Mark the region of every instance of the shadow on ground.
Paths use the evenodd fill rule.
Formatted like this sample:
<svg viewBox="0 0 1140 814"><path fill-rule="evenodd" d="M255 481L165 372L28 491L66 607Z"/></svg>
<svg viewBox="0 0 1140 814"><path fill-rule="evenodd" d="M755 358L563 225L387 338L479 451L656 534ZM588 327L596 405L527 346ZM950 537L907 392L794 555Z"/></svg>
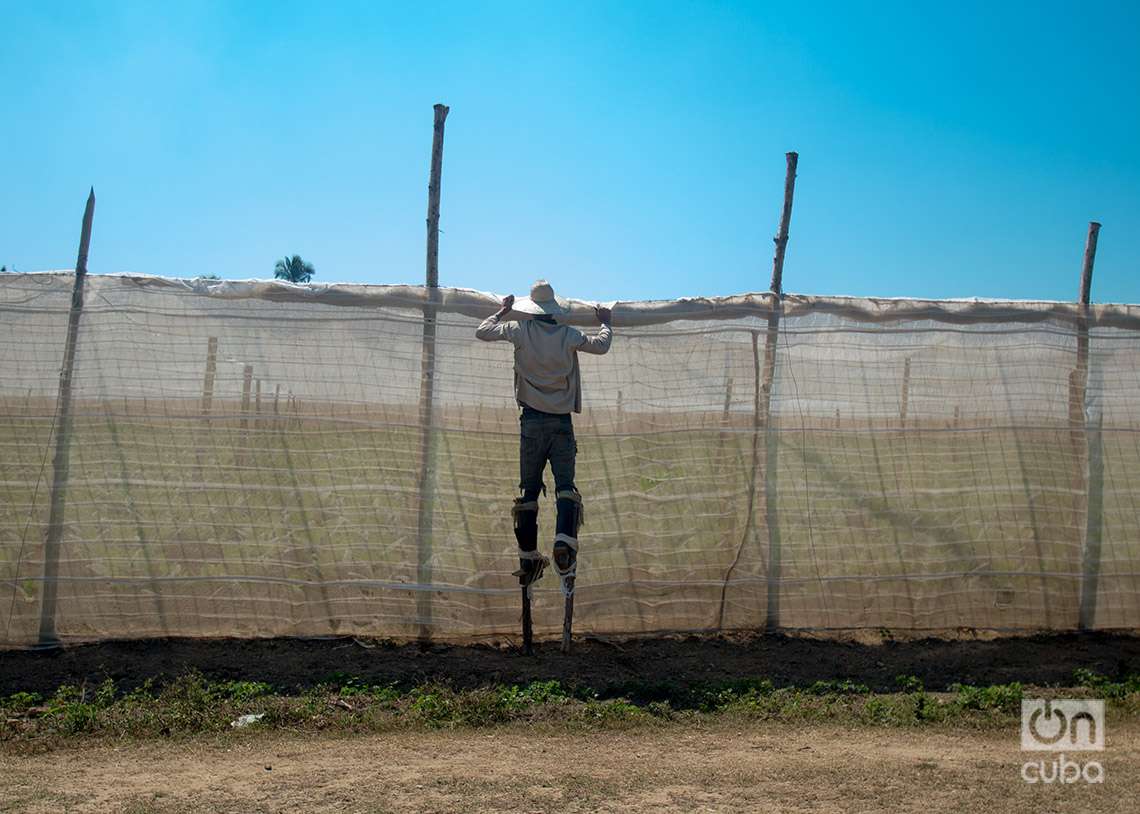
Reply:
<svg viewBox="0 0 1140 814"><path fill-rule="evenodd" d="M287 692L354 675L369 684L447 682L458 688L557 679L568 685L583 685L601 690L630 683L663 682L681 686L751 677L769 678L778 685L806 685L818 680L851 679L881 691L895 689L898 674L918 676L930 690L941 690L955 682L979 684L1017 682L1041 685L1071 685L1074 669L1085 668L1113 677L1140 672L1140 636L1112 632L988 638L966 636L869 642L787 635L663 638L606 641L591 639L576 643L573 654L562 655L556 642L538 644L535 657L524 657L512 648L489 645L420 645L358 639L164 639L101 642L40 651L22 650L0 652L0 696L20 691L50 693L62 684L96 684L109 677L126 690L154 677L158 683L195 669L212 680L257 680Z"/></svg>

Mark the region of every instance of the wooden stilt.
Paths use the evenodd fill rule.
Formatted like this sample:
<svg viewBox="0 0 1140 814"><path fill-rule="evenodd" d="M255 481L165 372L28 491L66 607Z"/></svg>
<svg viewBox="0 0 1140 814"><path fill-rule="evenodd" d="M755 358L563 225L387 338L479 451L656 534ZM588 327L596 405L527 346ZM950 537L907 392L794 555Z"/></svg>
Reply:
<svg viewBox="0 0 1140 814"><path fill-rule="evenodd" d="M569 654L571 650L572 632L574 601L574 596L572 592L569 597L565 597L563 631L562 635L561 652L565 654ZM569 579L572 591L574 578Z"/></svg>
<svg viewBox="0 0 1140 814"><path fill-rule="evenodd" d="M533 655L533 635L532 624L531 601L530 592L528 586L521 587L522 603L522 617L523 651L524 655Z"/></svg>

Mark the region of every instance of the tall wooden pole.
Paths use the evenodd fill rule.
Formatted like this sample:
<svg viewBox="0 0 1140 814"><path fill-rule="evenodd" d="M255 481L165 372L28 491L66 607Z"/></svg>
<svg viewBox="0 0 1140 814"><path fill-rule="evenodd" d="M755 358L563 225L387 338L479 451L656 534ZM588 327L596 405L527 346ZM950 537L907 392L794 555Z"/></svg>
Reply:
<svg viewBox="0 0 1140 814"><path fill-rule="evenodd" d="M762 404L761 413L765 430L765 519L768 536L768 564L766 628L771 631L779 628L781 563L782 557L780 530L778 525L777 498L776 490L778 459L778 439L771 423L771 399L776 363L776 351L783 296L783 266L789 234L798 159L797 152L787 152L786 157L786 173L783 205L777 233L774 239L775 249L770 289L774 296L766 333L763 381L760 395Z"/></svg>
<svg viewBox="0 0 1140 814"><path fill-rule="evenodd" d="M445 121L450 108L438 103L434 107L433 139L428 192L426 266L426 300L424 311L419 424L421 430L418 521L417 620L421 641L430 640L432 629L432 596L429 587L432 581L432 516L434 504L434 482L431 469L435 443L434 412L434 387L436 340L436 323L438 308L438 248L442 161Z"/></svg>
<svg viewBox="0 0 1140 814"><path fill-rule="evenodd" d="M76 264L71 304L57 399L55 447L53 459L53 479L50 502L50 512L44 548L43 588L38 646L49 647L57 645L56 618L59 562L66 505L66 492L69 470L69 450L72 427L71 401L75 354L83 303L84 287L95 205L95 195L92 187L83 217L79 250Z"/></svg>
<svg viewBox="0 0 1140 814"><path fill-rule="evenodd" d="M798 152L786 152L786 160L787 164L783 206L777 234L774 239L775 245L775 251L770 290L778 296L783 297L782 281L784 258L788 240L798 159Z"/></svg>
<svg viewBox="0 0 1140 814"><path fill-rule="evenodd" d="M441 186L442 159L445 122L450 108L442 104L435 104L434 112L433 140L428 191L429 195L427 218L426 284L430 288L438 288L438 232Z"/></svg>
<svg viewBox="0 0 1140 814"><path fill-rule="evenodd" d="M1081 305L1087 307L1090 303L1091 285L1099 232L1101 224L1095 221L1089 223L1081 275L1079 300Z"/></svg>
<svg viewBox="0 0 1140 814"><path fill-rule="evenodd" d="M1090 222L1082 267L1079 297L1080 311L1077 322L1077 352L1076 367L1072 374L1070 382L1070 419L1071 431L1074 441L1078 441L1085 424L1084 412L1085 392L1087 387L1089 346L1088 327L1088 309L1090 301L1093 267L1100 224L1096 222Z"/></svg>
<svg viewBox="0 0 1140 814"><path fill-rule="evenodd" d="M1084 485L1085 509L1084 544L1082 554L1082 576L1078 623L1081 630L1094 628L1096 614L1101 552L1103 497L1103 448L1101 415L1089 416L1086 410L1090 351L1088 324L1088 311L1091 299L1091 287L1100 223L1090 222L1088 230L1082 268L1079 296L1080 314L1078 321L1076 381L1071 393L1070 416L1075 425L1079 422L1079 433L1084 436L1083 463L1080 479Z"/></svg>

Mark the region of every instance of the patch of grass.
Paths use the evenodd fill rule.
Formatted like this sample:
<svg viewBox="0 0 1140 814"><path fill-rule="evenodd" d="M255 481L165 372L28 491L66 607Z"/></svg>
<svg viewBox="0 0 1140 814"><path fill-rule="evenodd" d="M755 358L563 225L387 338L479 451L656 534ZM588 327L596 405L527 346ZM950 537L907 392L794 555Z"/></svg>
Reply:
<svg viewBox="0 0 1140 814"><path fill-rule="evenodd" d="M922 680L912 675L901 674L896 676L895 682L900 691L907 692L920 692L924 691L924 684Z"/></svg>
<svg viewBox="0 0 1140 814"><path fill-rule="evenodd" d="M820 721L878 726L917 726L935 724L1014 726L1025 689L1018 683L986 686L953 685L951 694L927 694L918 678L901 675L896 682L904 692L872 693L865 685L847 680L819 681L805 687L778 687L764 677L682 687L666 682L611 685L601 690L546 681L465 689L435 683L412 687L371 684L349 675L298 694L281 694L264 682L240 681L211 682L196 672L173 679L156 691L152 681L122 694L110 679L94 687L64 685L46 700L32 693L16 693L0 700L0 741L35 750L76 737L133 738L178 738L231 731L231 722L245 714L262 714L259 729L287 727L306 730L387 731L396 728L490 727L519 722L557 724L591 728L624 727L680 720L700 721L722 716L753 720ZM1123 715L1140 714L1136 678L1114 681L1086 671L1077 675L1086 687L1109 698Z"/></svg>
<svg viewBox="0 0 1140 814"><path fill-rule="evenodd" d="M42 697L38 693L18 692L4 698L0 698L0 711L18 713L24 712L33 707L37 706L42 701Z"/></svg>
<svg viewBox="0 0 1140 814"><path fill-rule="evenodd" d="M878 725L909 726L945 721L952 717L955 711L952 705L940 703L937 699L922 691L898 694L873 696L866 699L859 711L859 717L864 722Z"/></svg>
<svg viewBox="0 0 1140 814"><path fill-rule="evenodd" d="M272 686L263 682L239 681L227 681L213 686L213 691L216 697L241 703L247 702L272 693Z"/></svg>
<svg viewBox="0 0 1140 814"><path fill-rule="evenodd" d="M819 695L834 694L867 694L871 692L869 688L866 684L856 683L845 679L841 680L816 681L808 687L807 691L813 694Z"/></svg>
<svg viewBox="0 0 1140 814"><path fill-rule="evenodd" d="M550 703L562 703L572 698L571 694L556 680L541 682L532 682L522 687L515 685L509 685L498 688L499 697L497 702L504 710L513 711L520 711L538 705Z"/></svg>
<svg viewBox="0 0 1140 814"><path fill-rule="evenodd" d="M742 697L749 694L764 695L775 691L775 686L769 679L747 678L715 683L698 683L687 687L667 682L627 682L608 686L600 694L586 688L578 688L574 696L584 700L598 697L626 698L641 707L653 703L666 703L674 710L693 710L703 712L714 712L736 703Z"/></svg>
<svg viewBox="0 0 1140 814"><path fill-rule="evenodd" d="M916 720L922 722L928 721L932 722L940 720L944 717L943 710L935 699L923 691L911 693L910 697L914 705L914 715Z"/></svg>
<svg viewBox="0 0 1140 814"><path fill-rule="evenodd" d="M444 685L436 684L413 688L409 693L406 711L411 717L429 726L491 725L541 717L537 714L545 708L573 706L577 700L557 680L521 685L505 685L462 691L457 691ZM599 702L591 698L583 702L587 705Z"/></svg>
<svg viewBox="0 0 1140 814"><path fill-rule="evenodd" d="M1016 681L1010 684L992 685L982 687L955 683L950 686L950 691L956 694L954 702L961 710L994 710L1010 714L1018 713L1024 693L1022 685Z"/></svg>
<svg viewBox="0 0 1140 814"><path fill-rule="evenodd" d="M339 696L344 699L361 699L365 698L383 704L393 704L403 695L395 684L378 685L366 683L358 677L351 677L339 687Z"/></svg>
<svg viewBox="0 0 1140 814"><path fill-rule="evenodd" d="M92 729L96 718L96 710L93 704L87 702L85 689L69 685L62 685L47 703L46 716L53 719L61 732L68 734L75 734Z"/></svg>
<svg viewBox="0 0 1140 814"><path fill-rule="evenodd" d="M1074 671L1074 682L1079 686L1090 689L1100 696L1111 699L1123 699L1132 694L1140 693L1140 675L1130 675L1116 681L1088 669L1080 668Z"/></svg>
<svg viewBox="0 0 1140 814"><path fill-rule="evenodd" d="M587 701L582 712L583 716L586 720L611 724L637 722L650 717L649 713L626 699L613 699L607 700Z"/></svg>

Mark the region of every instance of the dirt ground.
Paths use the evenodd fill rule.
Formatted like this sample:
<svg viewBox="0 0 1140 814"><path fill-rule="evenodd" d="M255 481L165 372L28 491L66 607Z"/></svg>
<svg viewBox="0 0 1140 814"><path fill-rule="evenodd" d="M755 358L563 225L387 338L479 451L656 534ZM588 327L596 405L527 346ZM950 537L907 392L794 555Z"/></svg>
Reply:
<svg viewBox="0 0 1140 814"><path fill-rule="evenodd" d="M1109 724L1107 750L1095 755L1105 768L1104 784L1029 785L1020 777L1023 762L1038 756L1018 750L1018 733L751 723L697 728L678 725L589 734L511 728L341 737L252 733L184 744L154 742L117 746L85 746L38 756L0 757L0 811L9 812L397 812L535 812L808 811L820 813L845 811L984 812L1066 811L1133 812L1140 795L1140 721Z"/></svg>
<svg viewBox="0 0 1140 814"><path fill-rule="evenodd" d="M133 688L149 677L173 677L194 668L214 680L254 680L267 682L282 690L303 689L330 679L335 673L358 677L370 683L445 681L461 688L554 679L599 689L620 688L623 682L669 682L679 685L763 676L780 685L849 678L881 691L894 689L897 674L918 675L931 690L945 689L951 683L991 683L1070 684L1074 670L1080 666L1110 676L1140 672L1140 636L1104 633L1003 637L962 632L940 638L882 639L869 635L843 639L788 635L749 635L576 642L573 654L561 655L556 642L541 643L535 658L522 657L511 647L398 644L350 639L262 639L206 640L178 639L108 642L41 651L0 651L0 695L21 691L51 693L62 683L94 685L111 676L123 690Z"/></svg>

